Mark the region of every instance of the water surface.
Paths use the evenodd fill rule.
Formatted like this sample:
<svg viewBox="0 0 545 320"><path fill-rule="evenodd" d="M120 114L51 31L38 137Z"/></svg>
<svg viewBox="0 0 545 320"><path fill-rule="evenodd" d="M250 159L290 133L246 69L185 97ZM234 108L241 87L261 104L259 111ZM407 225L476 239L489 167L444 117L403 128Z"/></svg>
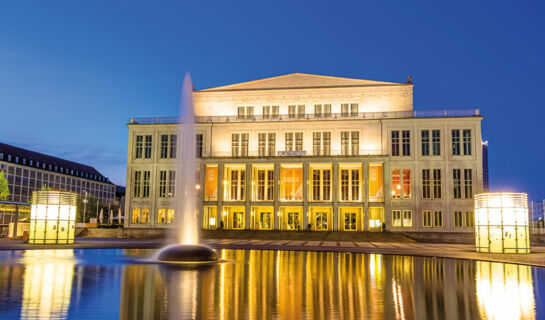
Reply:
<svg viewBox="0 0 545 320"><path fill-rule="evenodd" d="M0 251L0 319L168 319L196 318L201 319L268 319L272 318L383 319L536 319L545 317L538 283L545 278L544 269L520 265L447 259L384 255L323 252L239 250L219 250L220 256L225 262L209 267L179 269L135 262L134 257L152 255L152 250L85 249L81 250L56 250Z"/></svg>

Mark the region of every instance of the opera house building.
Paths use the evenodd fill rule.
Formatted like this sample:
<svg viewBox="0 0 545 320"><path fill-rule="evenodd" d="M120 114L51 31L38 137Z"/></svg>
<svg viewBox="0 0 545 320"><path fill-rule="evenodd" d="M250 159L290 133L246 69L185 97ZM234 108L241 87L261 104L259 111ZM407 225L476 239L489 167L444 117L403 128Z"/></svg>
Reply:
<svg viewBox="0 0 545 320"><path fill-rule="evenodd" d="M198 216L203 229L252 230L374 231L461 232L474 232L473 195L483 191L483 167L481 127L482 118L478 109L462 110L418 111L413 109L413 84L385 82L296 73L264 79L194 91L196 125ZM126 208L126 227L141 228L165 228L172 224L175 212L177 151L182 139L177 135L178 117L166 118L131 118L129 125Z"/></svg>

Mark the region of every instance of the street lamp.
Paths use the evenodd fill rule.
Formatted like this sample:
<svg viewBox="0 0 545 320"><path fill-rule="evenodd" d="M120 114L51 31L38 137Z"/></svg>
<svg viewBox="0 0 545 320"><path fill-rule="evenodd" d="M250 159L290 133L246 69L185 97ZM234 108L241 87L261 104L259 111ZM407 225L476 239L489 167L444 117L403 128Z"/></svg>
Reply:
<svg viewBox="0 0 545 320"><path fill-rule="evenodd" d="M84 205L83 214L83 223L85 223L86 208L87 202L88 204L87 195L87 191L82 191L85 193L85 197L83 201Z"/></svg>

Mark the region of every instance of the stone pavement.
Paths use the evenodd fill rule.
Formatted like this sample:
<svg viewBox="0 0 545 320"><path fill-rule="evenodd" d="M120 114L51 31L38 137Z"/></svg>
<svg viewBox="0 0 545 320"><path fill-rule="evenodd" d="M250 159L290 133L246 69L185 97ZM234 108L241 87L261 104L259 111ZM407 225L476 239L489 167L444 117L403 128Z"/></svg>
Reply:
<svg viewBox="0 0 545 320"><path fill-rule="evenodd" d="M545 246L532 246L532 254L494 254L478 253L474 251L474 246L466 244L438 243L425 243L369 242L347 241L313 241L291 240L255 240L233 239L204 239L204 243L216 249L272 250L317 251L367 253L419 256L477 260L524 264L536 266L545 267ZM18 240L0 239L0 250L54 249L114 248L129 249L133 248L150 249L159 248L165 244L163 239L127 239L105 238L77 238L75 244L65 245L31 245Z"/></svg>

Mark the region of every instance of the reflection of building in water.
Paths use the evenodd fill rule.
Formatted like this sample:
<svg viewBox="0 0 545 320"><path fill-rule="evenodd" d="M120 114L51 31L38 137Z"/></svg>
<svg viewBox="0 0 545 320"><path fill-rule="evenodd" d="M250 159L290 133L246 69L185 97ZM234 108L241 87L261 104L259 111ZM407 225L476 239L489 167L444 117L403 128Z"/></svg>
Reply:
<svg viewBox="0 0 545 320"><path fill-rule="evenodd" d="M29 250L25 251L24 258L25 268L24 277L23 298L21 312L21 318L58 319L67 317L68 310L70 303L75 262L73 255L73 250Z"/></svg>
<svg viewBox="0 0 545 320"><path fill-rule="evenodd" d="M483 317L493 318L500 315L532 317L534 305L530 268L505 265L497 272L491 265L480 263L476 286L476 267L474 261L397 256L373 254L368 255L330 252L301 252L245 250L220 250L221 259L227 261L209 268L196 270L164 269L152 265L126 266L123 272L123 283L120 319L147 318L249 319L264 318L390 319L473 319ZM503 300L501 308L514 308L517 314L495 311L499 305L492 297L492 293L503 295L505 301L512 294L516 297L507 303Z"/></svg>
<svg viewBox="0 0 545 320"><path fill-rule="evenodd" d="M477 263L477 294L478 306L481 316L490 319L535 319L535 304L532 280L531 267L529 266L478 261Z"/></svg>

